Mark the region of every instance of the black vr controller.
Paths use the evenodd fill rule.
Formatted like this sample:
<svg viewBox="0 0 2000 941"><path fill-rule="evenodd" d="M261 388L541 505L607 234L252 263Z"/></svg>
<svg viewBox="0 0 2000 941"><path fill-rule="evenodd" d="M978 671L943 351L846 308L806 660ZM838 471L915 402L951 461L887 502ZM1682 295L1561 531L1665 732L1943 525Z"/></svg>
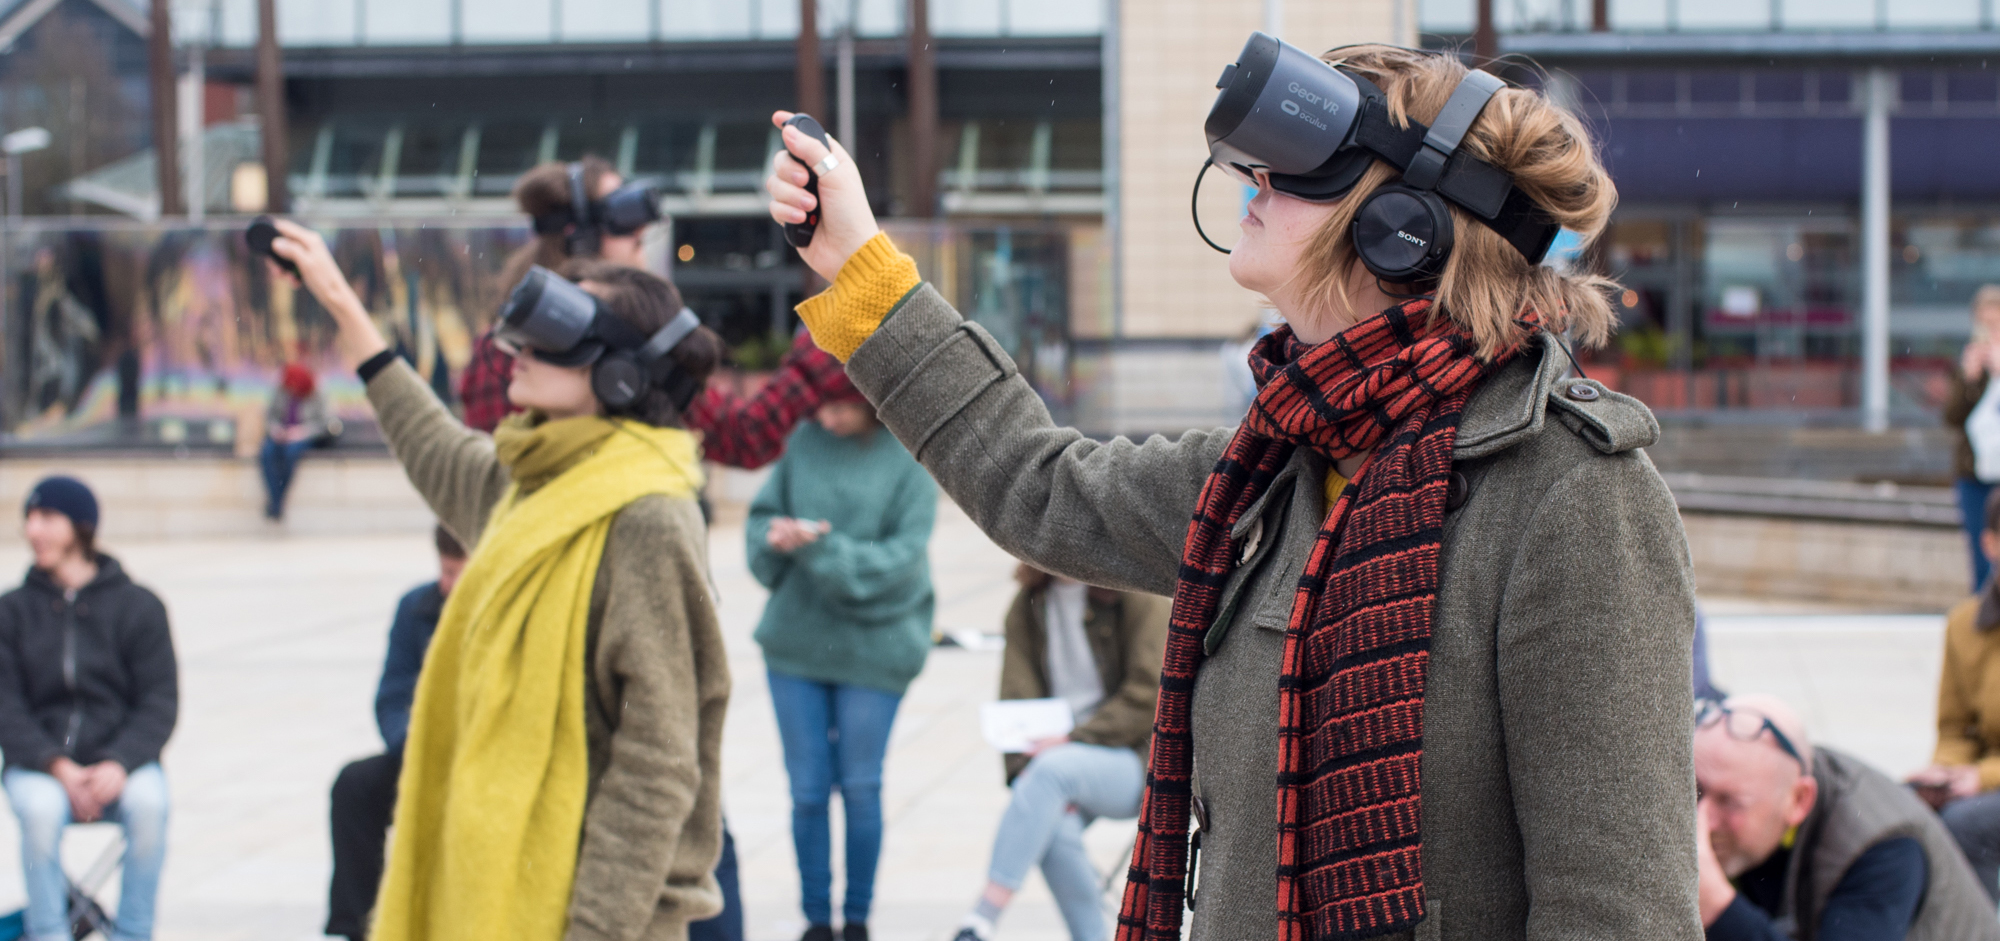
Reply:
<svg viewBox="0 0 2000 941"><path fill-rule="evenodd" d="M659 208L660 192L656 182L645 179L628 181L601 199L590 199L586 187L582 162L572 162L566 167L571 204L567 210L533 218L533 229L538 234L562 234L566 235L568 253L573 256L593 256L599 252L601 235L627 236L662 218Z"/></svg>
<svg viewBox="0 0 2000 941"><path fill-rule="evenodd" d="M280 236L272 217L268 215L262 215L255 218L245 231L246 242L253 256L261 256L267 258L295 278L300 278L300 273L295 263L276 254L272 248L273 241Z"/></svg>
<svg viewBox="0 0 2000 941"><path fill-rule="evenodd" d="M806 221L800 224L784 223L782 229L787 242L795 248L803 249L810 245L821 219L821 209L817 202L818 196L818 173L811 167L786 150L787 156L806 167L808 179L804 189L815 197L815 206L808 211ZM831 149L829 139L823 127L807 113L797 113L785 122L785 126L794 127Z"/></svg>
<svg viewBox="0 0 2000 941"><path fill-rule="evenodd" d="M699 317L686 307L662 329L647 337L607 309L599 298L545 268L535 265L512 291L494 330L495 340L505 348L530 354L545 362L564 367L590 367L593 392L611 412L623 411L638 403L648 389L658 386L667 390L676 408L684 410L700 387L690 376L674 367L667 355L700 325Z"/></svg>
<svg viewBox="0 0 2000 941"><path fill-rule="evenodd" d="M1209 163L1254 183L1260 174L1276 192L1311 201L1333 201L1346 195L1377 159L1404 172L1399 182L1378 187L1357 210L1349 235L1358 256L1371 273L1388 282L1405 283L1435 279L1442 271L1455 242L1449 203L1460 207L1512 244L1530 264L1539 264L1561 228L1500 169L1459 150L1463 137L1504 81L1486 71L1469 71L1430 127L1413 121L1401 128L1390 118L1386 94L1362 75L1332 66L1310 54L1260 32L1253 33L1237 61L1226 67L1216 86L1221 91L1204 125L1210 151ZM1218 250L1228 252L1202 233L1202 238Z"/></svg>

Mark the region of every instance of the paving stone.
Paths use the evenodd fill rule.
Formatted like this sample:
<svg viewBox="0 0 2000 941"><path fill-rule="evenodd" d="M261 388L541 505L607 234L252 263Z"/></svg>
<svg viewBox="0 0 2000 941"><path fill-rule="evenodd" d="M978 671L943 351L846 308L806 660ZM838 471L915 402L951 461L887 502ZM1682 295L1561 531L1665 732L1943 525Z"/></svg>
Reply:
<svg viewBox="0 0 2000 941"><path fill-rule="evenodd" d="M164 595L172 614L183 671L183 713L166 758L175 804L157 935L163 941L289 941L319 937L330 858L326 834L326 792L343 762L378 751L371 701L395 599L433 570L427 533L298 537L281 534L111 544L137 578ZM977 706L994 695L1000 658L994 650L938 649L903 702L885 771L886 838L871 929L883 941L941 941L983 885L992 829L1007 801L998 758L977 736ZM1929 752L1941 620L1933 616L1855 615L1840 607L1708 598L1716 679L1727 688L1775 692L1799 704L1820 741L1846 746L1898 774L1922 764ZM726 809L741 852L747 930L752 941L790 941L800 931L785 779L761 662L751 636L764 596L746 572L740 524L712 533L712 564L736 687L724 745ZM1012 561L948 504L941 511L932 551L940 628L997 633L1012 589ZM1068 936L1038 876L1011 907L1000 928L1004 941L1058 941ZM0 814L0 911L23 904L15 824L10 814ZM1133 825L1102 821L1088 833L1099 868L1122 865ZM76 829L64 850L72 871L81 870L114 835L107 827ZM0 572L20 572L27 559L17 540L0 547Z"/></svg>

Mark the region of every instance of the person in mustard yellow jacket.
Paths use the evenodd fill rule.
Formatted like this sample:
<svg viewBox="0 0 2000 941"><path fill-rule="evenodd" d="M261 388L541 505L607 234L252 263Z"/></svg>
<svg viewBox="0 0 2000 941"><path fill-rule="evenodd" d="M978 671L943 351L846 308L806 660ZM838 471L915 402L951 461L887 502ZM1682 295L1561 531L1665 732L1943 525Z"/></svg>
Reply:
<svg viewBox="0 0 2000 941"><path fill-rule="evenodd" d="M1939 813L1968 858L1984 890L2000 901L2000 629L2000 580L1991 580L1973 596L1963 600L1948 612L1937 718L1938 740L1932 764L1910 776L1909 781ZM2000 493L1987 501L1982 544L1990 557L2000 548Z"/></svg>

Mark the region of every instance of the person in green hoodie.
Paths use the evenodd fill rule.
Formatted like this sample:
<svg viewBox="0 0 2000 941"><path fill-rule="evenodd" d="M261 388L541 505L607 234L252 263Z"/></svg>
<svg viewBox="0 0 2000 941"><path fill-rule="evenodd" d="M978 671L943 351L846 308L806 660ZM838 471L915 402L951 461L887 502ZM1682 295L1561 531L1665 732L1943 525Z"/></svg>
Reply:
<svg viewBox="0 0 2000 941"><path fill-rule="evenodd" d="M829 798L837 788L845 813L846 881L842 941L864 941L882 835L881 780L889 733L902 694L922 668L929 648L934 604L927 553L938 501L935 483L895 437L881 427L867 401L843 377L824 393L814 422L803 423L791 436L782 457L751 506L746 535L750 569L771 594L754 636L764 653L793 801L793 834L801 881L801 905L809 925L803 941L833 941Z"/></svg>

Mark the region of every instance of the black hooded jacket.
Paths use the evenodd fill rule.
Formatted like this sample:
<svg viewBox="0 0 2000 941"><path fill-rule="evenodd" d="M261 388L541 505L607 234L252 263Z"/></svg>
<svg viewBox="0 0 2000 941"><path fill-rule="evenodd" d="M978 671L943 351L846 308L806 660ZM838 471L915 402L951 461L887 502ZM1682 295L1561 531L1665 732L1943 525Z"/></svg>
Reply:
<svg viewBox="0 0 2000 941"><path fill-rule="evenodd" d="M0 596L0 744L6 766L45 771L55 758L65 755L83 766L114 759L130 771L157 760L176 723L178 704L177 667L165 607L153 593L131 581L115 558L99 556L99 574L70 600L45 571L31 569L21 587Z"/></svg>

